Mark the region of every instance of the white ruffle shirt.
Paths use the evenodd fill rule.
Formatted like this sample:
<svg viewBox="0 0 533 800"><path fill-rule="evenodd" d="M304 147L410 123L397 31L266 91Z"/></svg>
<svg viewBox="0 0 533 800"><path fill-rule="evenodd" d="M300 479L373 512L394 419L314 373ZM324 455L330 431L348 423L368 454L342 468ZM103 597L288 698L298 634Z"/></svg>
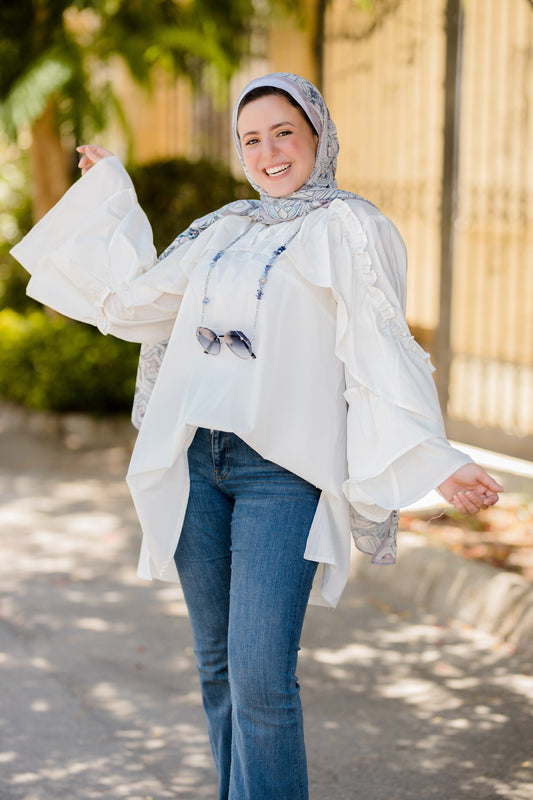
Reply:
<svg viewBox="0 0 533 800"><path fill-rule="evenodd" d="M323 565L312 600L336 606L348 577L351 545L350 506L369 520L382 521L394 510L418 500L470 459L447 443L428 357L411 336L404 317L406 257L403 243L394 225L371 205L361 200L334 200L329 206L288 222L268 225L238 216L225 216L157 262L149 222L139 205L130 179L117 157L103 159L83 177L11 252L32 275L27 291L32 297L73 318L96 325L104 333L147 344L170 340L134 449L127 478L143 531L138 575L147 579L178 580L173 558L183 522L189 491L187 450L198 427L232 431L264 457L292 471L322 490L304 556ZM252 338L256 359L239 360L224 344L218 356L207 356L196 339L209 265L219 249L225 251L210 274L204 324L218 333L239 329ZM270 270L254 328L259 278L275 250L295 236Z"/></svg>

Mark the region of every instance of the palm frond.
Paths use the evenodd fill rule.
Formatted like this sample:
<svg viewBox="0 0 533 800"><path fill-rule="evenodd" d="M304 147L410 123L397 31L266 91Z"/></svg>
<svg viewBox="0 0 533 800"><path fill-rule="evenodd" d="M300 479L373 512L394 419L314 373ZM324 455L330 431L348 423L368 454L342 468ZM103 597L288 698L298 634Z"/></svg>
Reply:
<svg viewBox="0 0 533 800"><path fill-rule="evenodd" d="M190 28L162 28L158 30L156 38L159 54L166 52L178 56L195 58L212 65L226 77L229 77L236 67L236 63L221 45L213 31L213 24L205 22L202 30Z"/></svg>
<svg viewBox="0 0 533 800"><path fill-rule="evenodd" d="M6 131L11 138L15 137L18 130L25 125L31 125L42 113L50 97L61 90L72 77L72 65L59 55L54 53L46 53L15 81L10 91L0 105L0 115Z"/></svg>

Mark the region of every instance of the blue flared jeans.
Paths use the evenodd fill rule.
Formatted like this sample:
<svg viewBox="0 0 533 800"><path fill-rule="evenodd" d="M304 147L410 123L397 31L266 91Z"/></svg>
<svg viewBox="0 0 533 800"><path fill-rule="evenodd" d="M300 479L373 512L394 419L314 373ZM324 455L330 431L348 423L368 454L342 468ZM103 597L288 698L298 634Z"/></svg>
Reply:
<svg viewBox="0 0 533 800"><path fill-rule="evenodd" d="M267 461L232 433L199 429L189 449L190 497L175 558L192 625L196 659L211 745L219 777L219 800L307 800L308 794L303 722L296 668L300 636L309 595L317 564L302 557L321 491L273 462Z"/></svg>

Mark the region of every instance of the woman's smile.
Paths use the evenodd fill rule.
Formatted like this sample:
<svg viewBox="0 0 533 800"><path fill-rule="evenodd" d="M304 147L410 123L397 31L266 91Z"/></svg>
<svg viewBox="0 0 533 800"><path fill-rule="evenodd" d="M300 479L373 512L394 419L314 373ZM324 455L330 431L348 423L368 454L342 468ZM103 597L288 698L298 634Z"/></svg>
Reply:
<svg viewBox="0 0 533 800"><path fill-rule="evenodd" d="M274 167L265 169L266 174L270 177L278 176L286 172L290 169L291 165L290 163L288 164L283 164L279 166Z"/></svg>

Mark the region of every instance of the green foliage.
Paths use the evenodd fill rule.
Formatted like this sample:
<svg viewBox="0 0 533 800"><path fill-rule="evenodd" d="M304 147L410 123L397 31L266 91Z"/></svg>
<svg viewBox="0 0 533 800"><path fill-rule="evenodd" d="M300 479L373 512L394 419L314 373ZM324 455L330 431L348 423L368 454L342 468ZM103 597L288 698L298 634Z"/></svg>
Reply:
<svg viewBox="0 0 533 800"><path fill-rule="evenodd" d="M48 98L52 95L60 93L66 86L73 75L73 68L63 55L50 52L33 63L24 74L14 82L2 106L2 118L6 131L11 138L15 139L19 130L26 125L31 125L43 112Z"/></svg>
<svg viewBox="0 0 533 800"><path fill-rule="evenodd" d="M6 256L6 263L0 263L0 309L9 308L17 311L21 313L38 308L40 305L26 295L26 288L28 281L28 275L24 269L9 256Z"/></svg>
<svg viewBox="0 0 533 800"><path fill-rule="evenodd" d="M205 159L193 162L180 158L155 162L142 166L129 168L129 173L134 183L140 204L151 222L154 232L154 243L158 252L162 251L169 243L195 219L233 200L254 195L248 183L236 180L223 165L214 165Z"/></svg>
<svg viewBox="0 0 533 800"><path fill-rule="evenodd" d="M138 345L121 341L111 336L104 337L92 327L57 316L50 317L40 309L23 316L10 309L0 310L0 395L30 408L60 411L77 411L95 414L126 412L131 408L138 357Z"/></svg>
<svg viewBox="0 0 533 800"><path fill-rule="evenodd" d="M13 138L22 125L32 125L52 97L59 109L62 133L72 135L77 143L105 126L118 103L111 90L109 63L118 58L125 63L131 75L140 85L150 88L154 64L174 74L186 74L198 83L209 76L209 86L218 89L228 81L247 51L252 20L258 17L253 0L58 0L2 0L0 7L0 115L7 131ZM266 0L263 13L265 17L275 7L295 8L296 0Z"/></svg>
<svg viewBox="0 0 533 800"><path fill-rule="evenodd" d="M15 144L7 144L0 132L0 308L10 307L20 311L38 305L27 297L25 291L28 275L9 254L9 250L31 226L31 201L28 190L27 162Z"/></svg>

